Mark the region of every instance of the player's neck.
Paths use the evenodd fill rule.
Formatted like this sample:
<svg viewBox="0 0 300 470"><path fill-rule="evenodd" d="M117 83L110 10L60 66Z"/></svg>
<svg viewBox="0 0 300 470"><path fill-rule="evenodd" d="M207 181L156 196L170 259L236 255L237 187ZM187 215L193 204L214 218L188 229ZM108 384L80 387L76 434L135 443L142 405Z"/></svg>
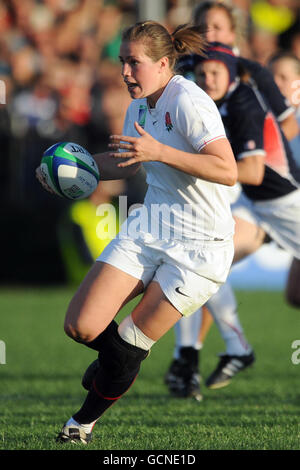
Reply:
<svg viewBox="0 0 300 470"><path fill-rule="evenodd" d="M169 82L173 77L174 75L172 74L167 78L162 87L157 90L156 92L151 95L150 94L147 98L147 103L149 108L151 109L155 108L157 102L160 97L163 93Z"/></svg>

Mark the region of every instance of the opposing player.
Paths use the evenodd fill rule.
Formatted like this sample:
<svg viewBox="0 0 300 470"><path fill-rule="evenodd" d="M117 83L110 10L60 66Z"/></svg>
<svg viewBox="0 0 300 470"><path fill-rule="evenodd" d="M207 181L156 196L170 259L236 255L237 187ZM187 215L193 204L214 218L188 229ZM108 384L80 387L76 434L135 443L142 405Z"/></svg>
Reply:
<svg viewBox="0 0 300 470"><path fill-rule="evenodd" d="M239 52L239 48L243 34L238 26L241 20L237 16L237 10L223 2L214 0L208 0L198 4L194 10L193 15L193 24L200 26L201 29L206 31L205 38L210 42L219 42L234 48L235 55L239 55L238 62L238 67L242 67L243 71L248 75L252 85L257 86L266 99L279 123L287 139L290 140L298 135L298 127L293 106L286 102L285 98L278 88L270 71L256 62L240 56ZM194 59L197 57L193 55L186 55L179 59L177 66L179 71L184 75L193 74L195 65Z"/></svg>
<svg viewBox="0 0 300 470"><path fill-rule="evenodd" d="M225 44L213 43L209 48L205 59L199 58L195 71L197 82L217 103L237 161L238 171L238 180L242 185L242 193L232 207L236 225L234 262L254 252L261 246L267 233L281 246L289 251L294 257L286 291L291 292L290 283L295 286L298 280L296 267L300 262L300 172L297 168L288 144L270 108L256 89L240 81L237 71L237 58ZM238 318L235 298L228 281L206 304L213 315L219 329L226 344L226 353L222 356L216 369L205 382L209 388L219 388L228 384L234 375L254 362L253 350L246 340ZM184 327L180 321L176 328L190 331L190 342L181 343L183 348L190 347L189 356L196 353L196 344L191 342L195 336L194 327L188 318ZM171 370L171 380L168 384L171 390L176 388L176 373ZM292 302L299 306L296 292ZM182 380L178 379L178 389L182 388ZM186 357L184 369L188 368ZM190 359L191 370L194 365ZM181 333L176 334L180 339Z"/></svg>
<svg viewBox="0 0 300 470"><path fill-rule="evenodd" d="M300 59L292 53L288 51L280 51L271 58L269 62L269 67L281 92L294 107L299 128L299 131L297 136L289 142L295 159L300 168Z"/></svg>
<svg viewBox="0 0 300 470"><path fill-rule="evenodd" d="M141 211L132 213L122 227L119 236L108 245L84 280L70 303L65 320L65 331L71 338L99 352L99 361L93 362L84 376L84 383L90 390L81 408L64 425L58 439L63 442L73 441L89 442L94 424L104 412L126 392L136 378L142 361L148 356L150 348L183 316L188 316L209 299L226 279L233 258L233 223L226 188L236 183L237 172L236 163L218 111L212 100L195 84L173 73L178 54L203 51L203 39L194 27L179 28L171 36L163 26L155 22L147 21L130 27L123 33L120 54L123 77L133 100L127 112L122 136L112 135L111 152L94 155L103 179L126 178L142 161L147 173L148 191ZM114 319L120 309L130 300L143 292L143 297L128 317L118 326Z"/></svg>
<svg viewBox="0 0 300 470"><path fill-rule="evenodd" d="M238 10L223 2L212 0L200 2L195 8L193 14L193 24L200 26L202 30L206 30L205 37L208 42L220 42L232 47L238 57L237 66L243 73L250 85L258 89L271 108L287 139L292 142L298 138L298 127L293 106L288 102L278 88L270 71L255 62L240 56L239 51L244 42L244 34L241 19L238 15ZM201 396L200 389L199 361L201 349L213 322L213 318L210 314L208 308L204 306L201 313L200 330L197 338L196 348L190 348L189 344L195 344L194 337L200 320L194 316L176 326L175 331L176 346L174 352L174 358L164 380L172 392L180 396ZM195 80L194 74L195 62L197 55L186 55L179 59L177 66L180 73ZM239 190L238 186L232 196L233 200L237 197ZM298 267L293 263L291 274ZM288 297L292 286L292 280L289 284ZM228 299L235 299L228 291ZM187 365L187 355L189 357L190 369ZM266 236L264 241L270 241L270 237ZM295 297L295 289L293 289L292 297ZM297 155L293 155L297 160Z"/></svg>

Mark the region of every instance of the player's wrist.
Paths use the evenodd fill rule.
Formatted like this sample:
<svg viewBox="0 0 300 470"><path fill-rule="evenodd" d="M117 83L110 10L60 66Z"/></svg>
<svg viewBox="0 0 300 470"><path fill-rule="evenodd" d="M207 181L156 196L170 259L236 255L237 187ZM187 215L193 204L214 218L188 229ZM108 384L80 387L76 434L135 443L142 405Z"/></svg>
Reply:
<svg viewBox="0 0 300 470"><path fill-rule="evenodd" d="M168 146L165 145L161 143L159 143L158 148L157 156L156 161L158 161L162 163L167 163L167 158Z"/></svg>

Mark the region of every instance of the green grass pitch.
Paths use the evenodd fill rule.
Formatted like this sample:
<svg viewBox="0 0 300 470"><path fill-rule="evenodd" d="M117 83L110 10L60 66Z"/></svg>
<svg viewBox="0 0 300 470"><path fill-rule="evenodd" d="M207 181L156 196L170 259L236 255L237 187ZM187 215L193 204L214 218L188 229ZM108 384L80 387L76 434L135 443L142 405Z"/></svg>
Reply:
<svg viewBox="0 0 300 470"><path fill-rule="evenodd" d="M171 359L174 335L172 330L154 346L150 356L143 364L138 378L127 394L117 403L110 408L94 428L94 438L88 449L109 450L209 450L300 449L299 415L300 411L300 391L299 386L300 366L292 363L292 343L300 338L300 312L287 306L281 292L237 292L241 320L249 340L255 349L257 360L252 368L240 373L227 388L211 391L203 387L204 400L200 403L190 400L171 398L163 382L163 377ZM73 292L71 288L35 289L0 289L0 340L6 344L6 364L0 364L0 450L48 450L61 449L62 445L56 443L55 438L62 425L80 406L86 394L80 384L82 374L88 364L95 358L96 354L66 337L63 331L64 312ZM225 349L215 326L212 327L201 355L201 372L205 379L217 363L217 354ZM74 449L74 445L68 444L62 449ZM119 319L127 312L123 311ZM76 448L88 448L80 445Z"/></svg>

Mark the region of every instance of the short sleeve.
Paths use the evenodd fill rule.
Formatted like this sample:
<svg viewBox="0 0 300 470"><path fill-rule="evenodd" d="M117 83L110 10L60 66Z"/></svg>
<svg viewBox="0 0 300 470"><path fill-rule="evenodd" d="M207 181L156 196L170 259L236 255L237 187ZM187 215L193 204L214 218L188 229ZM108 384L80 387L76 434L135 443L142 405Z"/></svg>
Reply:
<svg viewBox="0 0 300 470"><path fill-rule="evenodd" d="M239 63L248 70L258 89L263 95L267 101L272 111L276 117L279 122L283 120L295 111L293 108L280 91L277 85L271 72L266 68L262 66L258 63L245 58L239 58Z"/></svg>
<svg viewBox="0 0 300 470"><path fill-rule="evenodd" d="M226 135L221 116L215 104L208 95L206 95L199 87L199 92L192 95L186 91L179 96L175 104L176 108L175 112L178 130L195 150L195 151L200 152L203 147L209 143L215 140L226 137Z"/></svg>
<svg viewBox="0 0 300 470"><path fill-rule="evenodd" d="M230 137L229 138L235 156L237 160L254 155L265 155L264 144L264 126L266 111L263 109L254 92L251 88L242 84L232 96L228 104L228 114L229 118L228 123Z"/></svg>

